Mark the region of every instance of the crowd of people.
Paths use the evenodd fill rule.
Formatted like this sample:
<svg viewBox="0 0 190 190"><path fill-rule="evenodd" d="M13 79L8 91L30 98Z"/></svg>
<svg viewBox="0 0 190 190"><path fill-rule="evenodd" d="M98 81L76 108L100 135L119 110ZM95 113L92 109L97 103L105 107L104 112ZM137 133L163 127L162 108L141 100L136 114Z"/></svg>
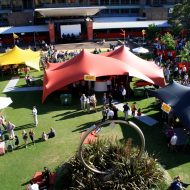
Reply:
<svg viewBox="0 0 190 190"><path fill-rule="evenodd" d="M19 135L15 134L15 131L16 125L9 121L6 121L6 119L2 114L0 117L0 141L4 141L5 143L5 149L8 151L13 151L14 149L18 149L18 148L20 144ZM37 139L35 134L35 130L37 130L37 128L34 130L35 129L31 129L27 132L26 130L23 130L21 135L22 137L25 148L27 148L30 143L32 143L34 146ZM49 132L45 133L47 132L43 131L41 137L37 138L41 141L45 141L51 138L55 137L56 133L54 128L52 127L51 127ZM38 118L36 106L33 106L32 113L34 121L34 125L36 128L38 124ZM30 141L29 143L29 139L30 137Z"/></svg>

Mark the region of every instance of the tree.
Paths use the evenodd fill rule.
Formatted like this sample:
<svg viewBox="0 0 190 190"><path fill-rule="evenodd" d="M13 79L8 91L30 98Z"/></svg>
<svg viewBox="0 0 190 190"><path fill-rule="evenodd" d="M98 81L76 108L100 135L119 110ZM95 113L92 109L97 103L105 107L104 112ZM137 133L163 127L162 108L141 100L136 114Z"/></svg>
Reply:
<svg viewBox="0 0 190 190"><path fill-rule="evenodd" d="M173 25L172 26L172 28L174 28L178 31L182 30L183 29L188 29L186 30L190 29L190 1L188 0L184 0L183 3L179 3L175 5L172 13L172 17L168 20L169 24Z"/></svg>
<svg viewBox="0 0 190 190"><path fill-rule="evenodd" d="M169 50L174 50L175 49L175 45L176 43L173 36L168 32L164 34L165 35L161 37L161 42L166 45L166 49Z"/></svg>
<svg viewBox="0 0 190 190"><path fill-rule="evenodd" d="M182 50L181 50L179 55L177 56L180 57L182 63L183 62L190 62L190 41L188 41Z"/></svg>
<svg viewBox="0 0 190 190"><path fill-rule="evenodd" d="M159 28L154 24L150 24L146 30L146 36L148 40L153 41L154 41L157 36L158 38L159 32Z"/></svg>

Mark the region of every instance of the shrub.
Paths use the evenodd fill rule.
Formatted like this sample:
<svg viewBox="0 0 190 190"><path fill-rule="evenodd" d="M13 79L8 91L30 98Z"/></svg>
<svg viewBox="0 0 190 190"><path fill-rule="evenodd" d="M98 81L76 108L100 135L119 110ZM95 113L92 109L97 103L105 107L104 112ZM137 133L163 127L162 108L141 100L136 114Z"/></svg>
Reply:
<svg viewBox="0 0 190 190"><path fill-rule="evenodd" d="M148 153L144 153L140 159L136 159L139 150L138 147L131 147L131 141L129 140L125 143L121 142L116 139L115 141L107 139L105 140L98 140L94 144L83 147L83 154L86 162L91 165L91 167L95 166L98 170L105 171L110 171L104 175L95 173L85 168L79 159L77 154L67 162L63 164L59 177L56 189L91 190L89 189L103 190L114 189L121 190L119 189L132 190L140 190L155 189L159 189L159 184L162 184L163 178L163 172L156 160L148 155Z"/></svg>

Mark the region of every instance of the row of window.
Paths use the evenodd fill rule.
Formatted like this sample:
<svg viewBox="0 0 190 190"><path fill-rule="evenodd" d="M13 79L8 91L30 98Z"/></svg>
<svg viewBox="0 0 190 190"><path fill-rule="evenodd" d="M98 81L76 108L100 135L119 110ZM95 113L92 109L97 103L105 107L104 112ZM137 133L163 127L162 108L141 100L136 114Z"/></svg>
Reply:
<svg viewBox="0 0 190 190"><path fill-rule="evenodd" d="M50 5L62 3L68 6L80 6L99 5L137 5L141 3L149 5L166 4L173 4L178 3L183 1L181 0L147 0L143 1L139 0L0 0L0 9L10 9L12 8L31 9L34 7L41 7L41 6L49 4Z"/></svg>

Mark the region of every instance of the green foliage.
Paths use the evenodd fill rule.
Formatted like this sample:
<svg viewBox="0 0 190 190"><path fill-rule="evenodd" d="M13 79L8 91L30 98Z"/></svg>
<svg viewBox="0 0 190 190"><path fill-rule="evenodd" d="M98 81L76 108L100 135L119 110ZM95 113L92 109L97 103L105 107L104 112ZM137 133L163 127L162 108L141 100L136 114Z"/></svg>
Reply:
<svg viewBox="0 0 190 190"><path fill-rule="evenodd" d="M169 22L172 26L172 28L178 28L179 30L183 28L188 29L190 28L190 1L188 0L184 0L183 3L176 4L174 7L173 11L172 16L169 20Z"/></svg>
<svg viewBox="0 0 190 190"><path fill-rule="evenodd" d="M174 50L175 48L175 41L173 36L168 32L164 34L165 35L161 37L161 42L165 44L166 45L166 49L169 50Z"/></svg>
<svg viewBox="0 0 190 190"><path fill-rule="evenodd" d="M190 41L189 41L187 42L186 43L186 44L182 50L181 50L179 55L177 56L180 57L181 61L184 62L190 62Z"/></svg>
<svg viewBox="0 0 190 190"><path fill-rule="evenodd" d="M146 38L151 41L154 41L155 38L159 36L159 28L154 24L150 24L146 30L146 36L147 34Z"/></svg>
<svg viewBox="0 0 190 190"><path fill-rule="evenodd" d="M122 143L115 139L115 141L112 139L107 139L105 140L99 140L95 143L84 148L84 155L86 162L87 162L102 171L109 171L109 174L103 175L93 173L85 168L84 167L78 158L78 155L76 155L63 165L58 186L60 186L55 189L67 189L84 190L95 189L99 190L116 189L136 190L155 189L159 189L158 185L163 181L163 173L155 159L151 157L145 152L140 159L136 159L136 156L139 149L131 147L131 141L132 140L128 139L127 143ZM60 185L60 181L64 182Z"/></svg>

